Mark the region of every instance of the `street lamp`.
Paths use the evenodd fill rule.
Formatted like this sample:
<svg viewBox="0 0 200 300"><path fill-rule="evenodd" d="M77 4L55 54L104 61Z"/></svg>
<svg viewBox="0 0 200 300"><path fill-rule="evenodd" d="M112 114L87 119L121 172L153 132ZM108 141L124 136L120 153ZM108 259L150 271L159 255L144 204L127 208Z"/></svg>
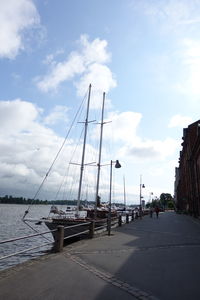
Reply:
<svg viewBox="0 0 200 300"><path fill-rule="evenodd" d="M149 202L151 206L152 200L153 192L150 192L149 197Z"/></svg>
<svg viewBox="0 0 200 300"><path fill-rule="evenodd" d="M142 197L143 199L142 194L142 188L145 188L145 186L142 182L142 175L140 175L140 218L142 218Z"/></svg>
<svg viewBox="0 0 200 300"><path fill-rule="evenodd" d="M110 165L110 187L109 202L109 206L108 221L108 235L112 234L111 233L111 203L112 187L112 165L115 164L115 168L121 168L121 165L118 160L114 161L111 160Z"/></svg>

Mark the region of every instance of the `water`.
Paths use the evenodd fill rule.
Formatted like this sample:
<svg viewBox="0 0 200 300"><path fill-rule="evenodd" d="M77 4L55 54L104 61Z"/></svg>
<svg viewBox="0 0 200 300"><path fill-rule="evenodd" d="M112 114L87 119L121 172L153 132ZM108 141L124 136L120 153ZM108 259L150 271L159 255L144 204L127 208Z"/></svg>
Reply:
<svg viewBox="0 0 200 300"><path fill-rule="evenodd" d="M4 204L0 204L0 241L23 236L36 233L32 229L27 226L22 220L25 210L27 210L27 205ZM48 241L41 236L36 237L27 239L8 243L4 244L0 244L0 257L4 256L29 248L39 245L43 244ZM20 263L39 256L44 254L51 250L52 245L48 245L43 247L20 254L6 259L0 260L0 270L5 269ZM50 205L34 205L30 208L30 212L26 217L37 219L48 215L50 209ZM39 225L35 225L35 223L30 223L38 232L43 232L48 230L45 224ZM50 234L44 235L51 241L53 241L52 235Z"/></svg>

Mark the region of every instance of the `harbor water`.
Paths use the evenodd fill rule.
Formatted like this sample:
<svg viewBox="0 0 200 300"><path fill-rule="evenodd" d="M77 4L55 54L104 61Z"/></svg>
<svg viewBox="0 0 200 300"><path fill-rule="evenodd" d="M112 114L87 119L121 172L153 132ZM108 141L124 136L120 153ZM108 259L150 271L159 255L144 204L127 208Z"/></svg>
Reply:
<svg viewBox="0 0 200 300"><path fill-rule="evenodd" d="M1 241L24 236L36 233L36 232L25 224L22 220L24 213L28 207L27 205L11 204L0 204L0 241ZM36 246L41 245L47 242L46 237L49 241L53 241L51 233L46 235L45 234L45 238L41 236L34 237L4 244L0 244L0 257L6 256L10 254L14 253ZM52 245L48 245L14 256L1 260L0 261L0 270L2 270L36 257L43 255L52 249ZM47 217L49 213L50 209L50 205L32 205L27 216L27 217L37 219L43 217ZM35 223L31 223L35 230L41 232L48 231L48 228L43 224L39 225L35 225Z"/></svg>

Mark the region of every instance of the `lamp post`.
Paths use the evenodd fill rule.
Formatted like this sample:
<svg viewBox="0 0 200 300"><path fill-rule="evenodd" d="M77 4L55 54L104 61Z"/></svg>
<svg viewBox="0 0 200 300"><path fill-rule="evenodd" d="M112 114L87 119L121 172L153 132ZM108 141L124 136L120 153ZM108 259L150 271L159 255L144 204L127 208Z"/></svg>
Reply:
<svg viewBox="0 0 200 300"><path fill-rule="evenodd" d="M150 192L149 196L149 200L150 206L152 204L152 200L153 192Z"/></svg>
<svg viewBox="0 0 200 300"><path fill-rule="evenodd" d="M142 194L142 188L145 188L145 186L142 182L142 175L140 175L140 218L142 218L142 197L143 199Z"/></svg>
<svg viewBox="0 0 200 300"><path fill-rule="evenodd" d="M108 221L108 235L112 234L111 233L111 205L112 189L112 165L115 164L115 168L121 168L121 166L118 160L114 161L111 160L110 165L110 186L109 201L109 206Z"/></svg>

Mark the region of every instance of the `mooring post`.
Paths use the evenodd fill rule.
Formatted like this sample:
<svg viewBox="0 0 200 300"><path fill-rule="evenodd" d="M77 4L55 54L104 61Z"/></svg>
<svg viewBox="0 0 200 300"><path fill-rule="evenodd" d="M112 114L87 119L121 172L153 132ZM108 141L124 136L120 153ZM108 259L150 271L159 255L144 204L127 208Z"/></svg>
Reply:
<svg viewBox="0 0 200 300"><path fill-rule="evenodd" d="M129 221L129 214L126 214L126 222L128 225Z"/></svg>
<svg viewBox="0 0 200 300"><path fill-rule="evenodd" d="M121 227L122 225L122 215L119 215L118 222L118 226Z"/></svg>
<svg viewBox="0 0 200 300"><path fill-rule="evenodd" d="M132 209L132 216L131 220L134 221L134 211Z"/></svg>
<svg viewBox="0 0 200 300"><path fill-rule="evenodd" d="M107 220L107 229L109 237L111 234L111 230L112 222L111 224L112 220L111 222L111 217L108 217Z"/></svg>
<svg viewBox="0 0 200 300"><path fill-rule="evenodd" d="M55 252L61 252L63 250L64 236L64 226L60 225L58 226L57 227L56 235L55 239L55 243L54 248Z"/></svg>
<svg viewBox="0 0 200 300"><path fill-rule="evenodd" d="M89 225L89 237L92 238L94 237L95 221L93 219Z"/></svg>

